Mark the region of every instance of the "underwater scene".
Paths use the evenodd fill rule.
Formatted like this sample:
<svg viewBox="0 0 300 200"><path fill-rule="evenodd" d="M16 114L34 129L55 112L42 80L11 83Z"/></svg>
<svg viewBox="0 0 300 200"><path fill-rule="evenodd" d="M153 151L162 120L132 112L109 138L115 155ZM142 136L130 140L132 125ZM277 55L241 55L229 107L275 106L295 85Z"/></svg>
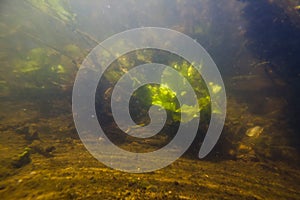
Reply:
<svg viewBox="0 0 300 200"><path fill-rule="evenodd" d="M300 200L300 5L300 0L229 0L225 1L203 0L88 0L0 0L0 199L122 199L126 200L141 199L180 199L185 200L218 199L239 200Z"/></svg>

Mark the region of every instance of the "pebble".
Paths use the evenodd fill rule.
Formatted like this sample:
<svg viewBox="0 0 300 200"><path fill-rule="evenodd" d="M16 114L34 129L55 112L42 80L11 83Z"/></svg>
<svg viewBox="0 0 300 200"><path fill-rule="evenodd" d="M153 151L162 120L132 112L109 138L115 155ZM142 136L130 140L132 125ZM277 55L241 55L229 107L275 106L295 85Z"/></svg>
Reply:
<svg viewBox="0 0 300 200"><path fill-rule="evenodd" d="M246 135L250 137L256 137L260 135L263 131L264 128L260 126L257 126L250 128L246 131Z"/></svg>
<svg viewBox="0 0 300 200"><path fill-rule="evenodd" d="M36 171L32 171L31 173L30 171L30 175L34 175L38 173Z"/></svg>

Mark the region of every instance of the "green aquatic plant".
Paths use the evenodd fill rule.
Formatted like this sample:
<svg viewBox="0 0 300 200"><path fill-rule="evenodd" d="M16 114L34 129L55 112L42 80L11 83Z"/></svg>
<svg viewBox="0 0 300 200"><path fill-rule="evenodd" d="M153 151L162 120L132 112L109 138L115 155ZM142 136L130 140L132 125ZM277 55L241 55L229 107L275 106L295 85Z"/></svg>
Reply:
<svg viewBox="0 0 300 200"><path fill-rule="evenodd" d="M119 57L104 74L104 76L109 83L113 85L125 74L134 67L138 65L151 62L154 63L163 63L177 71L182 78L178 79L178 77L174 76L171 71L167 68L161 73L160 84L147 84L137 89L133 94L134 99L138 100L140 109L145 110L154 105L166 110L169 114L170 118L175 122L188 122L199 116L199 112L207 117L204 118L209 118L210 112L217 113L215 114L221 113L219 107L215 102L211 102L210 95L208 89L209 88L212 93L211 95L216 95L216 99L222 88L221 86L213 82L205 83L201 76L202 63L198 65L196 70L195 63L190 63L181 59L175 59L174 55L166 54L162 52L155 53L148 50L143 52L137 51L127 55ZM184 102L188 102L192 97L187 92L190 86L193 89L197 99L197 105L189 104ZM135 87L137 83L141 82L134 77L130 77L132 81L132 86ZM179 97L183 100L183 104L179 104L178 100ZM175 92L170 88L176 88ZM143 79L143 74L139 78ZM210 110L212 106L214 110Z"/></svg>
<svg viewBox="0 0 300 200"><path fill-rule="evenodd" d="M50 0L52 1L44 0L28 0L26 1L32 5L32 6L49 15L57 19L66 23L73 22L75 19L76 15L67 9L68 6L67 1L57 0Z"/></svg>
<svg viewBox="0 0 300 200"><path fill-rule="evenodd" d="M13 159L12 164L14 167L19 168L30 163L31 161L30 154L31 156L31 148L27 147L26 147L23 152L18 155Z"/></svg>
<svg viewBox="0 0 300 200"><path fill-rule="evenodd" d="M206 113L210 111L210 103L211 105L210 96L208 90L198 71L193 67L193 65L186 62L180 63L173 63L173 68L177 70L179 74L186 79L178 79L170 75L170 70L165 70L162 75L160 85L149 85L145 86L145 89L141 90L137 93L135 95L142 103L148 106L155 105L167 110L170 114L173 121L188 122L194 118L199 116L199 112L204 112ZM178 95L183 99L187 99L191 97L186 93L188 85L189 84L192 86L194 91L197 96L198 102L197 100L198 105L191 105L185 104L179 105L179 102L177 100ZM211 89L214 95L220 92L222 88L218 85L211 82L208 85ZM171 90L170 88L177 88L177 93ZM218 113L218 110L214 109L213 112Z"/></svg>
<svg viewBox="0 0 300 200"><path fill-rule="evenodd" d="M31 50L30 50L26 55L14 61L14 72L19 72L24 73L36 71L42 68L43 66L48 65L52 62L51 61L50 59L55 55L55 52L53 50L44 48L35 48Z"/></svg>
<svg viewBox="0 0 300 200"><path fill-rule="evenodd" d="M72 44L73 45L66 45L63 49L66 55L72 55L68 57L59 53L55 49L47 48L36 48L32 49L27 53L20 56L16 58L13 62L14 63L12 73L18 78L19 82L23 82L21 87L26 88L47 88L62 87L66 84L68 84L71 82L72 74L75 70L74 69L74 63L71 56L75 57L81 53L76 45ZM15 87L20 87L19 85Z"/></svg>

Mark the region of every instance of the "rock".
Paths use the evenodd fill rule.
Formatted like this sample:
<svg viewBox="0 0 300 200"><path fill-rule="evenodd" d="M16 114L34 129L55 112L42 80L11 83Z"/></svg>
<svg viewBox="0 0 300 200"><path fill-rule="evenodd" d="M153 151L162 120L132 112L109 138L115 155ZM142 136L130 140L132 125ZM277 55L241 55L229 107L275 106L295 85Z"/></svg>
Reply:
<svg viewBox="0 0 300 200"><path fill-rule="evenodd" d="M30 125L27 133L25 133L25 139L31 141L40 139L39 138L39 137L37 129L35 126L31 125L31 127Z"/></svg>
<svg viewBox="0 0 300 200"><path fill-rule="evenodd" d="M53 157L52 152L56 149L55 146L45 144L39 141L34 141L30 146L31 150L32 148L32 153L37 153L46 157Z"/></svg>
<svg viewBox="0 0 300 200"><path fill-rule="evenodd" d="M39 135L37 129L35 125L27 125L20 127L16 129L16 133L20 134L24 134L25 135L25 139L29 141L37 140L39 139Z"/></svg>
<svg viewBox="0 0 300 200"><path fill-rule="evenodd" d="M25 134L29 132L29 126L21 126L23 127L18 127L15 131L17 132L15 133L21 134Z"/></svg>
<svg viewBox="0 0 300 200"><path fill-rule="evenodd" d="M7 187L5 185L0 185L0 190L3 190Z"/></svg>
<svg viewBox="0 0 300 200"><path fill-rule="evenodd" d="M148 190L152 192L157 192L158 191L158 187L154 185L150 185L147 187L147 191Z"/></svg>
<svg viewBox="0 0 300 200"><path fill-rule="evenodd" d="M255 127L250 128L246 131L246 135L250 137L257 137L262 133L264 128L259 126L255 126Z"/></svg>

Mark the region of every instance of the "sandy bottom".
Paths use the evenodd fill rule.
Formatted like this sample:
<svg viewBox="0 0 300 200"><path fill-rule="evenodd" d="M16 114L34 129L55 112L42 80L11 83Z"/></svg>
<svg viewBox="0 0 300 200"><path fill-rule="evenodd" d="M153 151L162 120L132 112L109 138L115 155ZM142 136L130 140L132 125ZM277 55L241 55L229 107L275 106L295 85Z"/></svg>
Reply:
<svg viewBox="0 0 300 200"><path fill-rule="evenodd" d="M78 138L73 124L72 117L67 106L60 106L59 103L44 110L38 109L37 105L30 102L26 103L18 103L7 102L1 105L0 144L0 193L1 199L134 199L245 199L249 200L260 199L278 200L283 199L300 199L300 171L298 167L289 165L282 162L249 162L238 160L205 161L182 158L165 168L154 172L141 174L131 174L118 171L108 168L91 156ZM27 150L29 160L20 161L20 156L25 155ZM52 110L50 115L46 116L48 109Z"/></svg>

